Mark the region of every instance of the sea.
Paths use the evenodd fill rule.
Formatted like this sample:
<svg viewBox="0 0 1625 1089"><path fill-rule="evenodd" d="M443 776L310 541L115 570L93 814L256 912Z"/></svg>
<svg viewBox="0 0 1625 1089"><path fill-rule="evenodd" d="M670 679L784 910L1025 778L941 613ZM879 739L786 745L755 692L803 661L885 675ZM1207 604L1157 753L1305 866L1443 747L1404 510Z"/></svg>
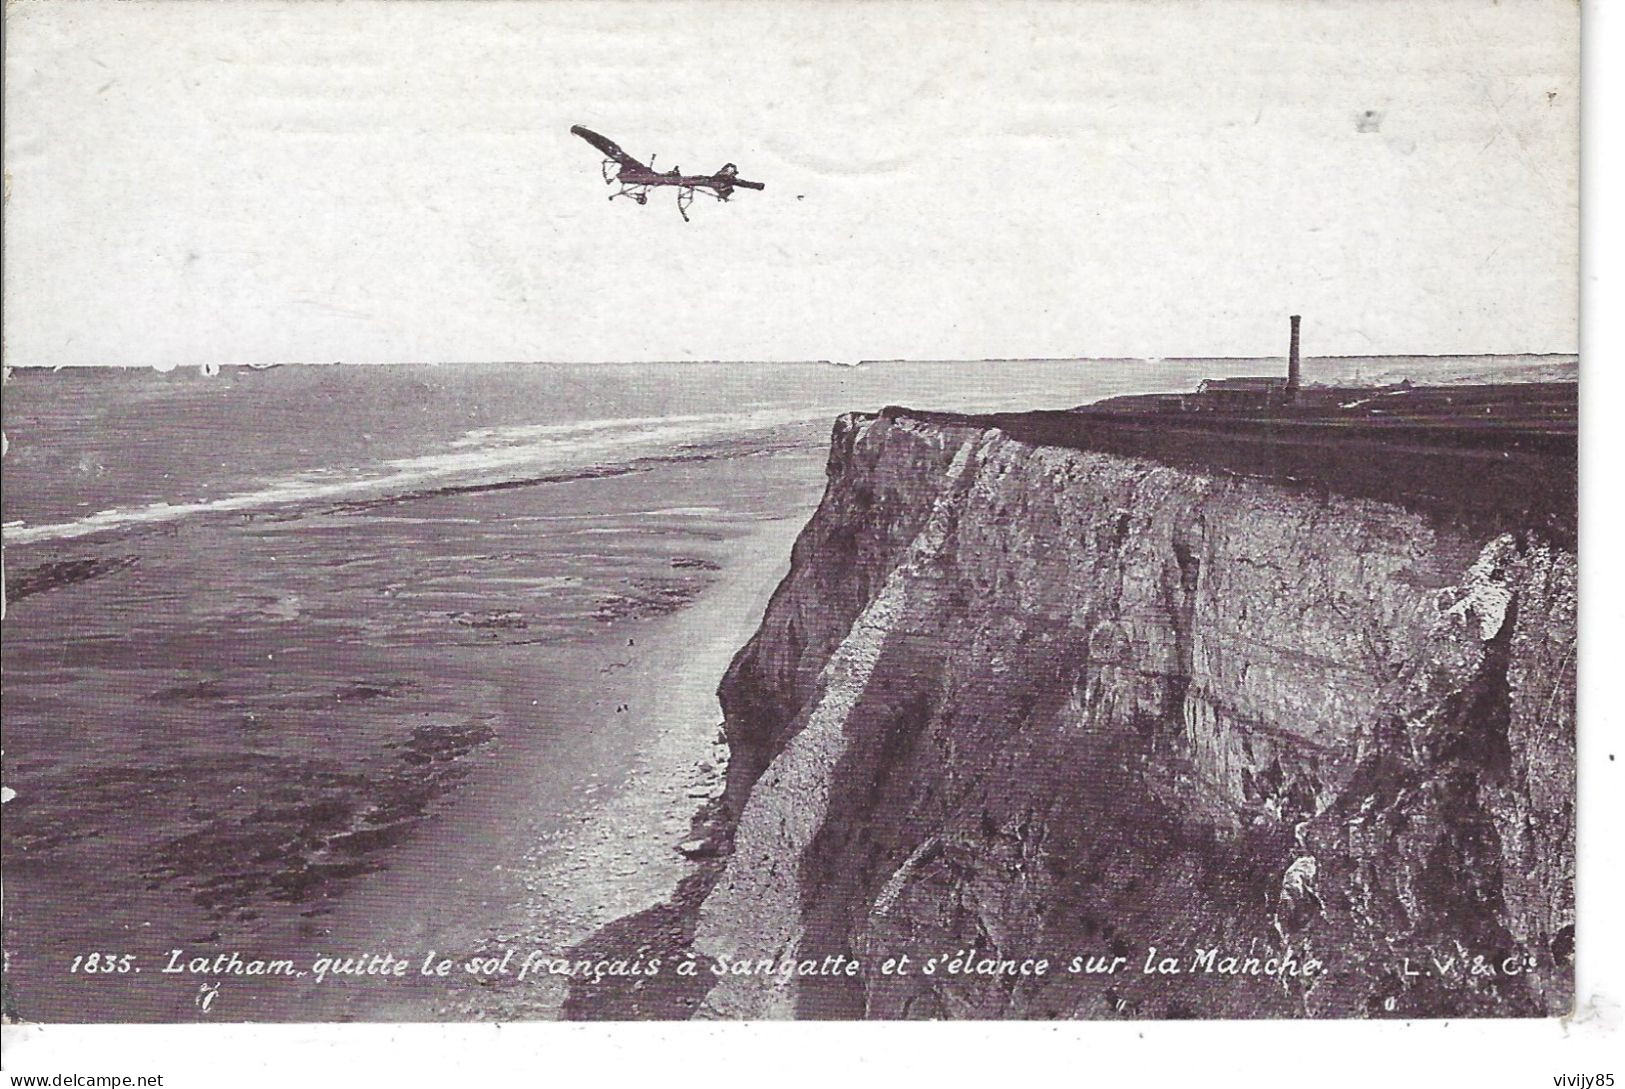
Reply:
<svg viewBox="0 0 1625 1089"><path fill-rule="evenodd" d="M896 405L958 412L1070 407L1115 394L1190 389L1202 378L1278 372L1281 361L1180 359L833 364L535 364L13 369L3 387L4 462L3 820L4 1012L39 1022L477 1018L556 1015L558 990L497 991L472 974L456 987L367 980L312 983L311 966L388 953L411 963L526 947L558 951L619 912L639 909L682 876L685 816L717 790L727 753L716 738L715 684L787 564L789 545L821 495L830 429L838 414ZM1308 382L1547 376L1550 357L1376 358L1305 361ZM299 982L166 969L232 955L294 962Z"/></svg>

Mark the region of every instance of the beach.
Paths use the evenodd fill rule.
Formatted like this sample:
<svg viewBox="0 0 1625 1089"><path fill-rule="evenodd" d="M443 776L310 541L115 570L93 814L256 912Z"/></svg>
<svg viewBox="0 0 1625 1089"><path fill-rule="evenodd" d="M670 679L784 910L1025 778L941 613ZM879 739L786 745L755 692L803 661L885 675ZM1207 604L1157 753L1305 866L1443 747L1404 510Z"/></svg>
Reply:
<svg viewBox="0 0 1625 1089"><path fill-rule="evenodd" d="M7 813L8 996L30 1020L331 1020L553 1015L563 994L536 986L504 998L451 981L227 979L205 1012L190 977L152 978L170 956L316 959L328 955L468 956L498 944L563 951L604 921L664 896L693 864L677 852L693 812L721 782L715 686L787 562L790 541L818 496L822 451L793 444L640 465L635 471L520 487L410 497L377 504L209 519L25 552L24 584L58 581L11 602L7 648L8 781L22 787ZM147 973L88 979L67 969L76 954L101 948L135 955Z"/></svg>
<svg viewBox="0 0 1625 1089"><path fill-rule="evenodd" d="M554 662L530 683L581 742L561 761L556 747L529 755L514 751L497 772L469 785L434 836L400 853L392 870L353 890L326 926L322 944L340 952L393 949L415 951L414 967L431 950L459 961L450 980L408 976L407 981L337 981L274 994L276 1020L521 1020L559 1017L569 981L559 976L477 978L457 969L470 956L542 953L561 959L601 926L659 903L703 864L681 854L695 811L721 793L726 762L715 689L728 662L753 630L772 591L787 568L790 546L805 519L792 517L758 522L702 551L718 568L715 581L689 609L647 621L607 626L603 638L580 646L566 663Z"/></svg>

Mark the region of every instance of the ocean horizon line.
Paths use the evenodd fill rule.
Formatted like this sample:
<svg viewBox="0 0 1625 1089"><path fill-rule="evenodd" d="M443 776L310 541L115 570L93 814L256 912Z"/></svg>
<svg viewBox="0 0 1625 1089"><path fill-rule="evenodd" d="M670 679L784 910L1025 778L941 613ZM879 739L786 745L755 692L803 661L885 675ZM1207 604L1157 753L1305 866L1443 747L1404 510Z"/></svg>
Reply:
<svg viewBox="0 0 1625 1089"><path fill-rule="evenodd" d="M532 359L528 360L293 360L266 362L208 361L170 364L134 362L44 364L36 363L5 364L6 373L119 370L173 372L204 368L264 370L287 367L601 367L739 366L834 367L851 368L888 365L980 365L1000 363L1049 364L1083 364L1241 362L1286 359L1285 353L1271 354L1108 355L906 358L869 358L847 361L824 358L781 359L715 358L639 360L611 359L575 360ZM1530 351L1321 353L1302 354L1303 361L1385 360L1558 359L1580 358L1578 349Z"/></svg>

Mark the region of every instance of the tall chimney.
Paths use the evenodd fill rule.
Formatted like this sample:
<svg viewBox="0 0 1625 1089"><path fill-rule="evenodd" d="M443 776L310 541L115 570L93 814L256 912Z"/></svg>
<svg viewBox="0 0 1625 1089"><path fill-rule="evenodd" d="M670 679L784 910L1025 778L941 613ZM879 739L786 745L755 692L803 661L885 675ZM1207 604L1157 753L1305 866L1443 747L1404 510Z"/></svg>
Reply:
<svg viewBox="0 0 1625 1089"><path fill-rule="evenodd" d="M1300 387L1300 358L1299 351L1300 329L1300 315L1290 315L1290 343L1286 389L1286 398L1289 402L1295 400Z"/></svg>

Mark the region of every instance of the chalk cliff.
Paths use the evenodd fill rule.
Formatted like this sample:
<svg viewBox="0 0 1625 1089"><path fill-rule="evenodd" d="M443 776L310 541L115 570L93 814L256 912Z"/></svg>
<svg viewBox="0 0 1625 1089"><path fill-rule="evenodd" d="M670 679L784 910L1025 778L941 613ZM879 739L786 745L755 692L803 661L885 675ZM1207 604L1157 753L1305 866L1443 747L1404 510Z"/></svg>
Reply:
<svg viewBox="0 0 1625 1089"><path fill-rule="evenodd" d="M1059 1017L1548 1015L1571 1004L1576 563L1571 545L1541 530L1471 523L1405 504L1125 454L1020 441L998 427L891 411L843 417L835 428L826 497L794 547L791 570L720 687L731 754L726 797L737 818L730 857L700 909L694 948L717 961L848 953L867 964L858 977L724 976L702 999L701 1015L735 1017ZM1050 958L1046 975L922 973L924 958L963 950L992 958ZM1312 975L1243 975L1218 970L1226 956L1323 963ZM1118 972L1067 972L1072 957L1125 958ZM882 977L873 966L904 952L915 958L909 974ZM1144 973L1149 949L1178 959L1179 974Z"/></svg>

